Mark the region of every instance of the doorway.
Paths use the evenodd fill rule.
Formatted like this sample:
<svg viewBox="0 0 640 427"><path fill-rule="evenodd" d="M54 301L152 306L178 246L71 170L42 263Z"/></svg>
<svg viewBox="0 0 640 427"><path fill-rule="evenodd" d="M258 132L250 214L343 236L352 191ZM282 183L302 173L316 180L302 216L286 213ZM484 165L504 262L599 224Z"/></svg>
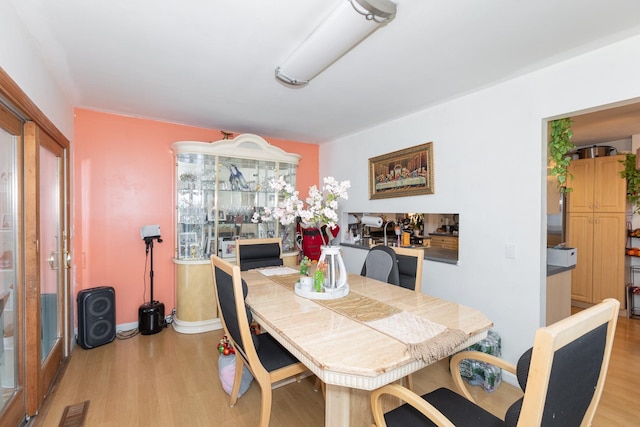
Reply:
<svg viewBox="0 0 640 427"><path fill-rule="evenodd" d="M69 234L69 209L68 192L69 142L37 108L10 78L0 68L0 305L2 309L0 315L0 380L2 395L0 402L0 425L19 425L26 419L36 414L69 353L72 333L71 316Z"/></svg>
<svg viewBox="0 0 640 427"><path fill-rule="evenodd" d="M24 125L25 199L25 246L26 262L25 269L26 291L25 333L26 347L26 412L28 416L35 415L55 378L68 350L65 345L68 341L69 324L65 309L68 305L69 284L67 271L69 267L66 182L66 149L50 137L33 122L29 121Z"/></svg>

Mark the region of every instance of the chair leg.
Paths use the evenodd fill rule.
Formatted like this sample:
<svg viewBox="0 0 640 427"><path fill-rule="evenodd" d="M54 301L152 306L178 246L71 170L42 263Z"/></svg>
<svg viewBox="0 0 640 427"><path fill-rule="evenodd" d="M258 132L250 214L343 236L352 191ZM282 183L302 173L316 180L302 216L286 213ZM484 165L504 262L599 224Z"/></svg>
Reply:
<svg viewBox="0 0 640 427"><path fill-rule="evenodd" d="M269 427L270 415L271 408L272 402L272 391L271 384L267 384L263 387L261 384L261 403L260 416L259 427Z"/></svg>
<svg viewBox="0 0 640 427"><path fill-rule="evenodd" d="M238 397L240 387L241 383L242 375L244 368L244 362L241 356L236 352L235 361L235 367L234 380L230 397L230 406L232 407L236 404Z"/></svg>

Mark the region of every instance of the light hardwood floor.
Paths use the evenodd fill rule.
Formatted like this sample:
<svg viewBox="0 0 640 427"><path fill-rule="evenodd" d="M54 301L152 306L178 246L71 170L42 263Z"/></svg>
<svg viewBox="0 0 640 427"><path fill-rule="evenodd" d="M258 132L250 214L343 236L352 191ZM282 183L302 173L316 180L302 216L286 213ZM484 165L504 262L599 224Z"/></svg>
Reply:
<svg viewBox="0 0 640 427"><path fill-rule="evenodd" d="M228 396L222 389L218 376L216 344L222 335L221 331L192 335L179 334L169 328L155 335L143 336L139 335L127 340L117 340L112 343L89 350L76 346L64 374L47 399L39 415L31 419L30 426L57 426L65 406L90 400L86 427L117 426L207 426L216 425L249 427L257 425L260 391L255 382L232 409L228 404ZM618 325L610 369L603 396L593 424L598 427L639 425L640 413L637 397L640 375L640 321L620 318ZM273 394L271 426L324 426L324 404L321 393L313 391L313 376L279 388ZM413 375L416 392L424 393L443 385L452 387L446 362L439 362ZM500 417L519 393L508 384L503 383L493 394L485 393L474 387L483 405Z"/></svg>

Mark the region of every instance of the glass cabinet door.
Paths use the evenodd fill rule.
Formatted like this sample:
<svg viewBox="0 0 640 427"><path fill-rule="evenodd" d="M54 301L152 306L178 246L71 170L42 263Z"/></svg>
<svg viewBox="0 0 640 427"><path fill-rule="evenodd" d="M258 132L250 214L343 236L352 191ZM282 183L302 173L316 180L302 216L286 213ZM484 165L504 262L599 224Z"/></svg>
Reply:
<svg viewBox="0 0 640 427"><path fill-rule="evenodd" d="M214 238L216 221L215 202L216 179L215 168L216 156L194 153L182 153L177 155L177 251L176 258L182 260L199 260L208 259L215 248L211 246Z"/></svg>
<svg viewBox="0 0 640 427"><path fill-rule="evenodd" d="M281 163L273 161L240 159L228 157L220 157L218 175L220 179L219 183L218 214L220 221L218 228L218 255L224 258L229 257L235 257L235 247L233 240L240 238L269 238L279 236L283 237L283 251L289 251L293 249L293 233L287 230L294 227L283 227L276 221L268 221L257 223L251 222L254 213L275 207L277 203L276 194L270 187L269 182L283 172ZM284 166L285 178L291 185L295 186L295 170L288 166Z"/></svg>

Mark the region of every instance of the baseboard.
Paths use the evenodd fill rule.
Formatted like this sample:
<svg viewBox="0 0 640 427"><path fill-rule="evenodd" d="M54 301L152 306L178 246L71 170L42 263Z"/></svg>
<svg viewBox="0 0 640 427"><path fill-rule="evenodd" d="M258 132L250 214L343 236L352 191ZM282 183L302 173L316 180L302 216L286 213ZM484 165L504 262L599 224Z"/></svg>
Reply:
<svg viewBox="0 0 640 427"><path fill-rule="evenodd" d="M136 329L138 328L138 323L137 321L135 322L131 322L127 323L119 324L116 325L116 330L119 334L119 332L124 332Z"/></svg>

